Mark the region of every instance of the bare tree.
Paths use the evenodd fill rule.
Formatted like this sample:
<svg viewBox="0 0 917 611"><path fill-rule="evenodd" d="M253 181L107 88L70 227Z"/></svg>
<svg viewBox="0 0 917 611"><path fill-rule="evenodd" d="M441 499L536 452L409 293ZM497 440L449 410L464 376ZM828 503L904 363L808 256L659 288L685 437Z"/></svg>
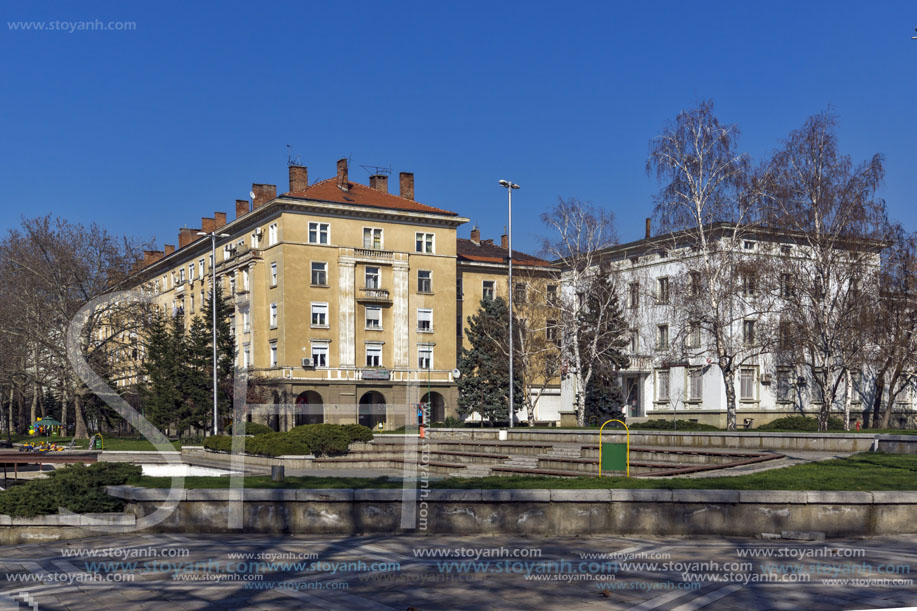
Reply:
<svg viewBox="0 0 917 611"><path fill-rule="evenodd" d="M851 371L857 371L865 358L862 323L870 305L869 296L877 292L879 254L883 246L887 227L884 202L874 196L884 176L882 158L879 154L858 166L838 151L835 116L825 112L809 118L801 129L794 131L766 165L759 181L765 221L770 225L785 230L797 243L792 253L781 258L780 274L793 282L793 290L784 301L782 316L787 333L793 337L792 352L797 362L803 365L814 384L819 408L819 430L826 430L830 413L841 399L848 414L851 391Z"/></svg>
<svg viewBox="0 0 917 611"><path fill-rule="evenodd" d="M765 321L760 317L768 310L761 297L767 294L760 285L768 277L759 270L765 259L749 257L743 246L753 225L751 200L744 196L750 168L747 156L737 152L738 127L720 123L714 114L712 102L703 102L697 108L682 112L651 142L647 169L662 185L656 199L655 214L660 233L669 235L669 251L678 263L679 274L671 291L677 302L671 310L673 315L681 317L676 328L681 336L675 346L692 356L707 355L718 367L725 385L727 430L735 430L737 403L735 377L740 365L762 353L766 346ZM748 338L746 320L758 325L755 339ZM693 337L699 341L682 341Z"/></svg>
<svg viewBox="0 0 917 611"><path fill-rule="evenodd" d="M576 385L575 405L578 425L585 426L586 390L597 371L616 367L616 362L622 358L620 349L623 338L627 332L621 312L617 275L601 261L601 251L616 242L612 214L573 199L565 200L561 199L552 211L541 216L544 223L556 233L555 239L544 239L543 253L558 265L557 283L560 287L556 303L557 321L556 326L559 331L560 353L566 364L567 373L573 377Z"/></svg>

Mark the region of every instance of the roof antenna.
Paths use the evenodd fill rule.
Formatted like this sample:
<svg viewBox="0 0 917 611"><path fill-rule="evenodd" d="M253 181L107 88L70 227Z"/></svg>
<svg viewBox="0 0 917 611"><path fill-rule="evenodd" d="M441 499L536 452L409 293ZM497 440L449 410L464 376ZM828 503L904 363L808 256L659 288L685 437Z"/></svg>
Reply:
<svg viewBox="0 0 917 611"><path fill-rule="evenodd" d="M286 146L288 150L288 157L287 162L288 166L301 166L301 155L294 155L292 146L288 143Z"/></svg>

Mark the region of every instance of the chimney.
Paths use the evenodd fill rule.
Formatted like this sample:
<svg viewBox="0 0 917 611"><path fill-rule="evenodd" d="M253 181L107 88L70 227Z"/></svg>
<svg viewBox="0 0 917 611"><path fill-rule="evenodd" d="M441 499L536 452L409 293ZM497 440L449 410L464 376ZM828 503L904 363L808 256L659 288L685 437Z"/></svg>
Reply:
<svg viewBox="0 0 917 611"><path fill-rule="evenodd" d="M162 251L150 250L144 250L143 253L144 254L142 263L139 267L146 267L150 265L163 258L164 254Z"/></svg>
<svg viewBox="0 0 917 611"><path fill-rule="evenodd" d="M492 246L493 244L493 239L486 239L482 241L482 244Z"/></svg>
<svg viewBox="0 0 917 611"><path fill-rule="evenodd" d="M370 176L370 187L375 190L385 193L388 193L388 176L378 174Z"/></svg>
<svg viewBox="0 0 917 611"><path fill-rule="evenodd" d="M224 212L214 212L215 226L215 230L221 228L227 224L227 214Z"/></svg>
<svg viewBox="0 0 917 611"><path fill-rule="evenodd" d="M645 223L645 236L648 240L651 236L651 220L650 218L646 218Z"/></svg>
<svg viewBox="0 0 917 611"><path fill-rule="evenodd" d="M201 229L185 228L181 228L179 231L178 248L180 249L190 244L197 239L196 233Z"/></svg>
<svg viewBox="0 0 917 611"><path fill-rule="evenodd" d="M501 248L506 249L508 249L509 245L508 240L508 235L505 233L501 235Z"/></svg>
<svg viewBox="0 0 917 611"><path fill-rule="evenodd" d="M474 226L471 231L471 235L470 238L472 242L476 245L480 245L480 231L478 227Z"/></svg>
<svg viewBox="0 0 917 611"><path fill-rule="evenodd" d="M209 233L215 231L215 222L214 218L210 218L202 217L201 219L202 231Z"/></svg>
<svg viewBox="0 0 917 611"><path fill-rule="evenodd" d="M289 168L289 192L294 193L305 191L308 187L308 172L306 166L290 165Z"/></svg>
<svg viewBox="0 0 917 611"><path fill-rule="evenodd" d="M400 196L407 199L414 200L414 173L400 172Z"/></svg>
<svg viewBox="0 0 917 611"><path fill-rule="evenodd" d="M349 189L348 172L348 162L346 158L338 160L337 165L337 183L338 187L347 190Z"/></svg>
<svg viewBox="0 0 917 611"><path fill-rule="evenodd" d="M164 247L164 256L167 256L175 252L175 246L173 245L165 244Z"/></svg>
<svg viewBox="0 0 917 611"><path fill-rule="evenodd" d="M250 202L247 200L236 200L235 205L236 217L237 219L248 213L250 210Z"/></svg>
<svg viewBox="0 0 917 611"><path fill-rule="evenodd" d="M266 204L276 197L276 186L268 184L252 184L252 190L255 194L254 203L254 208L256 209Z"/></svg>

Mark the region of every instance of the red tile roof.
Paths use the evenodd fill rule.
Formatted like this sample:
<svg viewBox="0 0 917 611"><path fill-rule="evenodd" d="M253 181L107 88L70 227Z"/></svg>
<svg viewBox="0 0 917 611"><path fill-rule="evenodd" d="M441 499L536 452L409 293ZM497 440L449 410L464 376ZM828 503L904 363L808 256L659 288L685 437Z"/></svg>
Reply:
<svg viewBox="0 0 917 611"><path fill-rule="evenodd" d="M472 261L494 263L505 263L508 256L508 250L494 244L491 239L476 243L468 239L457 238L457 251L458 259ZM550 266L549 262L513 249L513 264L530 265L537 265Z"/></svg>
<svg viewBox="0 0 917 611"><path fill-rule="evenodd" d="M354 183L348 183L349 187L346 191L340 188L337 183L337 178L331 178L316 183L310 186L303 191L283 194L283 197L324 201L345 204L408 211L459 216L456 212L446 210L426 205L419 202L373 189L367 186Z"/></svg>

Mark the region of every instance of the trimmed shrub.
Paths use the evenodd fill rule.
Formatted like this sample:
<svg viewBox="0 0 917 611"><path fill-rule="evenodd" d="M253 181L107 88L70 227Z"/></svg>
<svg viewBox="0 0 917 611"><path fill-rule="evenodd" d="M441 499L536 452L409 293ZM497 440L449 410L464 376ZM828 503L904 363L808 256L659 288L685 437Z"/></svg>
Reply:
<svg viewBox="0 0 917 611"><path fill-rule="evenodd" d="M232 443L232 437L227 435L214 435L204 439L203 446L207 449L215 451L230 452Z"/></svg>
<svg viewBox="0 0 917 611"><path fill-rule="evenodd" d="M260 434L246 440L245 449L246 453L270 456L291 455L305 455L310 453L310 447L287 433L275 432Z"/></svg>
<svg viewBox="0 0 917 611"><path fill-rule="evenodd" d="M367 442L373 440L374 436L372 430L366 426L355 424L350 424L346 425L343 425L343 430L349 437L352 442Z"/></svg>
<svg viewBox="0 0 917 611"><path fill-rule="evenodd" d="M628 424L628 428L632 430L668 430L691 431L716 431L721 430L717 427L712 425L703 424L686 420L679 420L675 421L658 419L641 422L636 422L632 424Z"/></svg>
<svg viewBox="0 0 917 611"><path fill-rule="evenodd" d="M818 428L818 423L816 418L811 418L803 416L790 416L777 419L769 423L756 428L756 430L762 431L783 430L807 432L817 432ZM828 422L828 430L843 430L843 421L838 418L833 417L829 417Z"/></svg>
<svg viewBox="0 0 917 611"><path fill-rule="evenodd" d="M245 435L255 435L271 433L276 432L268 426L260 423L252 422L247 422L244 427ZM232 426L230 426L228 432L232 435Z"/></svg>
<svg viewBox="0 0 917 611"><path fill-rule="evenodd" d="M107 512L122 511L126 501L107 495L104 490L104 486L124 484L139 478L142 471L141 466L124 463L97 463L90 466L76 464L49 473L47 479L32 480L24 484L15 486L0 493L0 513L16 517L33 517L39 515L57 514L60 506L76 513Z"/></svg>
<svg viewBox="0 0 917 611"><path fill-rule="evenodd" d="M294 427L287 434L307 445L315 456L326 455L337 455L346 453L351 439L342 425L322 424L313 424Z"/></svg>

